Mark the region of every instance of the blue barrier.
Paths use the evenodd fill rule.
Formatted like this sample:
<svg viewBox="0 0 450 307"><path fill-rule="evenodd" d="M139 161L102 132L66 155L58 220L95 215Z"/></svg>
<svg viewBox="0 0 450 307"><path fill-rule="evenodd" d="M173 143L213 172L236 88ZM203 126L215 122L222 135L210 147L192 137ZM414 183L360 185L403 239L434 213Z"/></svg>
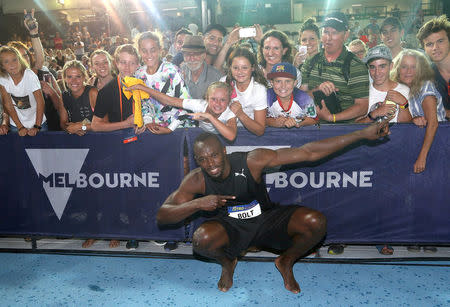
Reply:
<svg viewBox="0 0 450 307"><path fill-rule="evenodd" d="M138 136L138 140L127 144L122 143L130 134L129 130L110 133L90 133L83 137L54 132L42 133L33 138L10 135L0 137L1 151L0 175L1 211L0 235L27 235L174 240L184 240L186 236L184 223L163 230L156 225L155 216L158 209L168 195L178 187L183 175L183 141L187 138L190 151L193 140L202 131L198 129L177 129L173 134L161 136L148 133ZM385 242L407 243L411 242L450 243L450 218L448 185L450 169L448 162L450 143L450 123L440 125L428 157L427 170L421 174L413 174L412 168L421 146L425 129L406 124L391 127L392 134L387 139L369 143L362 142L317 163L306 163L269 170L265 178L272 199L283 204L295 203L317 209L325 213L328 219L327 242L370 243ZM237 140L227 146L227 151L250 150L255 147L268 146L272 148L299 146L307 142L345 133L359 129L362 125L324 125L294 129L267 129L263 137L257 137L244 130L239 130ZM190 222L189 236L202 219ZM191 158L191 168L196 166Z"/></svg>

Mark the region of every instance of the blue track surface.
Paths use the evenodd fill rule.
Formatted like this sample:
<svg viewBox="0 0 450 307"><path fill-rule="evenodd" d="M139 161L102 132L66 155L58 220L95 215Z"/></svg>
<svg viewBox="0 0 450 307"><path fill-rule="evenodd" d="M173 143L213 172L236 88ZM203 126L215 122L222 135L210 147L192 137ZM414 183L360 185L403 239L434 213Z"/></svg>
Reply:
<svg viewBox="0 0 450 307"><path fill-rule="evenodd" d="M220 265L194 260L58 255L0 253L0 288L1 306L216 306L359 306L363 305L398 306L450 306L450 262L421 262L410 265L399 264L379 265L309 263L297 263L294 268L295 275L303 291L298 295L294 295L284 289L282 279L272 262L239 262L236 268L233 287L226 293L219 292L216 287L220 271Z"/></svg>

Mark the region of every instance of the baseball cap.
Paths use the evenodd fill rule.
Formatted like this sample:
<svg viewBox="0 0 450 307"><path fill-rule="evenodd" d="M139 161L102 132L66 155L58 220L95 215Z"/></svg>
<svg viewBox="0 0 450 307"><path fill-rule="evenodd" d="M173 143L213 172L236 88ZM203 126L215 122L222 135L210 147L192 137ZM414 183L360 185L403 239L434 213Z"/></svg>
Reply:
<svg viewBox="0 0 450 307"><path fill-rule="evenodd" d="M206 50L205 47L202 36L194 35L196 36L190 35L189 35L184 38L184 42L182 47L181 50L183 52L201 52Z"/></svg>
<svg viewBox="0 0 450 307"><path fill-rule="evenodd" d="M277 77L284 77L291 78L295 80L297 79L297 72L295 67L291 64L287 62L280 62L282 63L278 63L273 66L271 72L267 74L267 78L269 79L273 79Z"/></svg>
<svg viewBox="0 0 450 307"><path fill-rule="evenodd" d="M325 17L322 27L330 27L335 29L340 32L348 30L349 26L348 20L345 14L341 12L332 12Z"/></svg>
<svg viewBox="0 0 450 307"><path fill-rule="evenodd" d="M383 45L378 45L368 50L367 54L363 59L363 63L367 64L374 59L379 59L377 58L385 59L391 61L392 61L392 54L390 50L387 46Z"/></svg>

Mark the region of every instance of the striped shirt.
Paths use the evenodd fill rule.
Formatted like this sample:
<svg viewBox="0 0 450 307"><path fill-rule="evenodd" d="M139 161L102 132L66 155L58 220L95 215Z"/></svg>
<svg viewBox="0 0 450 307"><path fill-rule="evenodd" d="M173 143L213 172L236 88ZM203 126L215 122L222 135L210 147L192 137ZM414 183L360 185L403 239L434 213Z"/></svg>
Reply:
<svg viewBox="0 0 450 307"><path fill-rule="evenodd" d="M345 59L349 51L344 47L338 58L332 63L328 62L324 55L323 49L318 55L319 59L314 63L314 67L311 68L311 58L308 59L302 67L302 72L303 84L307 84L309 91L317 87L322 83L326 81L331 81L340 90L335 93L343 111L354 104L354 100L360 98L368 98L369 94L369 76L367 67L362 61L355 56L352 59L350 63L350 71L348 75L348 83L346 80L342 71L342 67ZM309 77L308 75L308 71L310 71Z"/></svg>
<svg viewBox="0 0 450 307"><path fill-rule="evenodd" d="M423 109L422 104L426 96L435 96L437 101L437 118L439 122L446 121L445 117L446 113L443 105L442 98L439 92L431 81L426 81L423 85L419 93L409 99L409 108L410 112L413 117L425 116Z"/></svg>

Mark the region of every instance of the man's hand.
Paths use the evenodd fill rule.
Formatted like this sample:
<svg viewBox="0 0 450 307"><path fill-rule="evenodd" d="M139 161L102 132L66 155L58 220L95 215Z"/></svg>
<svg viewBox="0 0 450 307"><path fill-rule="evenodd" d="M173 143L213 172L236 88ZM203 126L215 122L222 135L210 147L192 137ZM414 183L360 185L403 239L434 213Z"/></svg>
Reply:
<svg viewBox="0 0 450 307"><path fill-rule="evenodd" d="M79 123L68 123L67 128L66 126L66 131L70 134L76 134L80 136L81 136L85 135L86 131L83 131L82 128L82 124L81 122Z"/></svg>
<svg viewBox="0 0 450 307"><path fill-rule="evenodd" d="M236 198L235 196L225 195L209 195L198 199L200 202L199 209L205 211L213 211L217 209L226 205L227 200L231 200Z"/></svg>
<svg viewBox="0 0 450 307"><path fill-rule="evenodd" d="M390 117L394 115L395 115L397 109L395 105L391 104L387 104L384 102L380 102L378 108L370 112L373 118L381 116L386 116Z"/></svg>
<svg viewBox="0 0 450 307"><path fill-rule="evenodd" d="M26 127L22 126L19 130L18 128L18 134L19 136L23 136L28 135L28 129Z"/></svg>
<svg viewBox="0 0 450 307"><path fill-rule="evenodd" d="M146 129L146 125L141 126L143 127L138 127L136 124L135 129L135 134L137 135L143 133Z"/></svg>
<svg viewBox="0 0 450 307"><path fill-rule="evenodd" d="M29 136L36 136L39 131L39 129L32 127L34 128L28 129L27 133L28 135ZM22 130L24 130L23 128Z"/></svg>
<svg viewBox="0 0 450 307"><path fill-rule="evenodd" d="M385 136L389 134L389 120L383 120L385 121L371 123L371 125L361 131L363 134L364 138L368 139L369 140L376 140Z"/></svg>
<svg viewBox="0 0 450 307"><path fill-rule="evenodd" d="M330 81L325 81L319 85L317 89L323 92L326 96L330 96L333 93L340 90Z"/></svg>
<svg viewBox="0 0 450 307"><path fill-rule="evenodd" d="M236 27L238 28L233 29L228 36L227 41L225 43L226 45L231 47L233 45L238 42L239 42L240 38L239 33L239 29L240 31L241 27Z"/></svg>
<svg viewBox="0 0 450 307"><path fill-rule="evenodd" d="M316 112L319 118L326 121L331 122L333 122L333 116L327 107L324 101L325 100L321 100L321 104L322 108L316 106Z"/></svg>

